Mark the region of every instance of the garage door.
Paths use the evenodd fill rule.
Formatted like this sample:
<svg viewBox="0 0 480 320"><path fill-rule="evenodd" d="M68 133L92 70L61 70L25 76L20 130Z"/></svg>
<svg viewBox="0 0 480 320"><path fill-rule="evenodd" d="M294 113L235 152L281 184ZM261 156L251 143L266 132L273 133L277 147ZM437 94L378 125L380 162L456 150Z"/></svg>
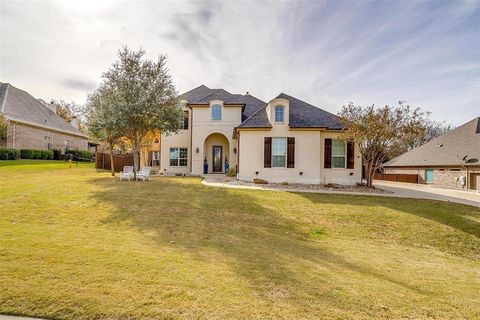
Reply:
<svg viewBox="0 0 480 320"><path fill-rule="evenodd" d="M470 189L476 190L480 190L480 173L471 173L470 176Z"/></svg>

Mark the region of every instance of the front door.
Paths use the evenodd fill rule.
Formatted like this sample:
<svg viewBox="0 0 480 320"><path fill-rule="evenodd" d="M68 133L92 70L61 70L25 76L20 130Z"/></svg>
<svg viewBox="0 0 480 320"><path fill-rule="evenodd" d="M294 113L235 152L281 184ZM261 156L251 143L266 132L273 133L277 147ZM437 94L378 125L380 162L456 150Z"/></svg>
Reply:
<svg viewBox="0 0 480 320"><path fill-rule="evenodd" d="M433 183L433 169L425 169L425 182L428 183Z"/></svg>
<svg viewBox="0 0 480 320"><path fill-rule="evenodd" d="M213 161L212 172L217 173L221 173L222 171L222 146L213 146L213 158L212 156Z"/></svg>

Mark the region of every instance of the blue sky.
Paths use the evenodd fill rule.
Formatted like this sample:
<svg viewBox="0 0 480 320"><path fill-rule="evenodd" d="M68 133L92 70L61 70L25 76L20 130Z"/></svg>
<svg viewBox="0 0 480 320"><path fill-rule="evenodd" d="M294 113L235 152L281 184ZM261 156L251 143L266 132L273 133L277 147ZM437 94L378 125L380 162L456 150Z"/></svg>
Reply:
<svg viewBox="0 0 480 320"><path fill-rule="evenodd" d="M283 2L223 1L194 2L182 1L169 2L141 1L0 1L0 79L28 91L38 98L75 100L81 104L100 81L100 76L116 58L116 50L125 44L134 49L143 47L151 59L163 53L169 56L168 66L180 93L202 84L213 88L222 87L234 93L250 92L266 101L284 92L335 113L346 103L385 105L405 99L410 105L431 111L434 119L458 125L480 115L480 1L327 1Z"/></svg>

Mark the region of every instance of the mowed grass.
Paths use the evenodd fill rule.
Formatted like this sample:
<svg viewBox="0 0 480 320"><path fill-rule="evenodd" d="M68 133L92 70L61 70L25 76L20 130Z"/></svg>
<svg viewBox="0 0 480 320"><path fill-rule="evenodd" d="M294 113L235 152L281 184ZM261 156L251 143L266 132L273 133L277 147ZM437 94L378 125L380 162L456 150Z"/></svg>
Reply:
<svg viewBox="0 0 480 320"><path fill-rule="evenodd" d="M108 172L97 172L90 164L70 165L63 162L27 161L0 161L0 313L63 319L363 319L371 318L449 319L471 319L480 318L480 208L442 202L367 196L333 195L214 188L202 186L199 178L154 178L149 182L121 182L110 177Z"/></svg>

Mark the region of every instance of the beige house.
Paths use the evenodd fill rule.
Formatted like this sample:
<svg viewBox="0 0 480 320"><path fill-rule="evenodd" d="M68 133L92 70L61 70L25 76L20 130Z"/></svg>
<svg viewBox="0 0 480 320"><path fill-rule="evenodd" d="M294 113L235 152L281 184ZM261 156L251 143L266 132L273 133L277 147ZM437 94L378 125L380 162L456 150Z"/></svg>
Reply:
<svg viewBox="0 0 480 320"><path fill-rule="evenodd" d="M480 190L480 118L478 117L442 135L417 148L411 150L391 160L383 165L385 173L390 174L417 174L419 182L441 187L455 189L465 189Z"/></svg>
<svg viewBox="0 0 480 320"><path fill-rule="evenodd" d="M32 96L28 93L9 84L0 82L0 115L8 121L7 137L6 141L0 141L0 145L10 148L21 149L39 149L43 150L56 149L77 149L88 150L88 137L78 130L78 123L74 120L71 124L56 114L56 106L52 104L43 103Z"/></svg>
<svg viewBox="0 0 480 320"><path fill-rule="evenodd" d="M353 144L342 139L342 128L336 116L312 105L285 94L281 94L267 103L248 94L232 94L223 89L211 89L203 85L181 95L185 114L181 132L173 135L163 135L147 143L142 154L142 163L156 167L163 174L189 174L193 175L214 174L225 174L227 167L234 169L239 179L248 181L259 178L272 182L304 183L319 184L334 183L351 185L361 181L361 156Z"/></svg>

